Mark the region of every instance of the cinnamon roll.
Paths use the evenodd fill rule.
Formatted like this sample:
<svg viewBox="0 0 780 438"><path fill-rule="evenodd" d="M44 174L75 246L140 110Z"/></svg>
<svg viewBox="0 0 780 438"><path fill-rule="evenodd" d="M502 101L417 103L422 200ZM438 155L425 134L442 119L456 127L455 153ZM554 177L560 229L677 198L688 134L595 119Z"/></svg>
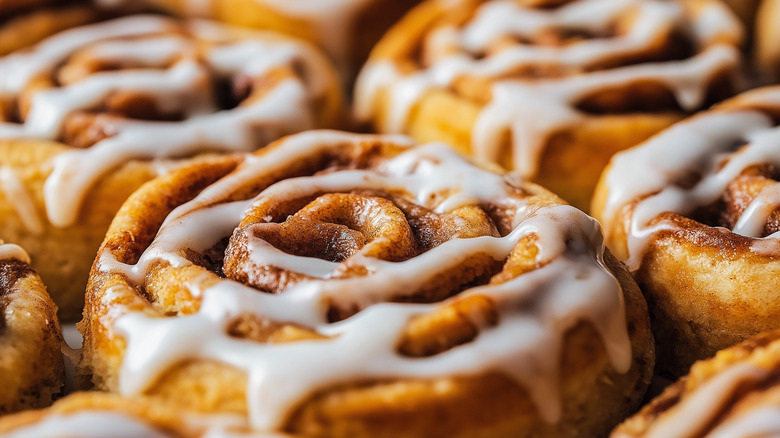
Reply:
<svg viewBox="0 0 780 438"><path fill-rule="evenodd" d="M61 333L56 314L56 308L40 279L30 267L28 254L20 247L14 244L4 244L0 240L0 388L0 415L32 408L48 406L62 392L64 375L63 357L60 351Z"/></svg>
<svg viewBox="0 0 780 438"><path fill-rule="evenodd" d="M342 0L330 1L308 0L201 0L195 1L173 0L95 0L97 4L110 8L123 7L136 7L140 4L160 9L180 16L209 18L237 25L277 31L310 41L325 50L348 77L353 75L365 59L371 49L389 27L397 21L406 11L421 0Z"/></svg>
<svg viewBox="0 0 780 438"><path fill-rule="evenodd" d="M638 403L648 383L654 359L645 303L629 275L604 247L598 223L545 190L506 174L477 167L443 144L412 146L406 137L356 135L330 131L312 131L285 138L252 155L219 158L163 176L134 193L115 218L93 267L81 329L86 340L79 375L93 387L130 396L145 394L196 411L245 413L255 430L292 432L303 436L394 437L602 436Z"/></svg>
<svg viewBox="0 0 780 438"><path fill-rule="evenodd" d="M51 408L37 411L29 411L11 416L0 418L0 434L7 438L220 438L285 438L285 435L251 433L242 419L228 416L203 416L180 411L167 405L145 398L125 399L115 395L96 392L83 392L68 396L54 404Z"/></svg>
<svg viewBox="0 0 780 438"><path fill-rule="evenodd" d="M420 141L445 141L480 159L513 168L581 208L587 208L600 172L615 152L636 144L682 117L731 94L738 85L741 56L739 48L743 30L737 18L718 0L581 0L571 1L549 0L430 0L413 10L377 46L358 79L355 104L358 117L373 124L380 132L409 134Z"/></svg>
<svg viewBox="0 0 780 438"><path fill-rule="evenodd" d="M648 301L659 351L659 366L679 376L694 362L758 333L780 327L780 295L774 281L780 274L778 228L780 149L780 131L777 126L780 113L780 87L752 90L713 109L679 123L639 146L615 156L602 177L594 199L593 211L604 227L608 245L619 259L627 261Z"/></svg>
<svg viewBox="0 0 780 438"><path fill-rule="evenodd" d="M0 237L26 246L36 268L50 287L64 317L79 315L89 268L112 217L127 196L145 181L191 160L187 158L207 152L252 151L283 135L316 127L338 127L343 117L341 91L335 70L322 54L308 44L273 33L239 29L204 21L181 21L152 15L136 15L71 29L50 38L30 50L15 53L0 60Z"/></svg>
<svg viewBox="0 0 780 438"><path fill-rule="evenodd" d="M719 352L714 358L696 363L691 369L690 374L670 387L637 414L626 421L612 433L611 438L768 438L780 435L780 330L756 336L738 345Z"/></svg>

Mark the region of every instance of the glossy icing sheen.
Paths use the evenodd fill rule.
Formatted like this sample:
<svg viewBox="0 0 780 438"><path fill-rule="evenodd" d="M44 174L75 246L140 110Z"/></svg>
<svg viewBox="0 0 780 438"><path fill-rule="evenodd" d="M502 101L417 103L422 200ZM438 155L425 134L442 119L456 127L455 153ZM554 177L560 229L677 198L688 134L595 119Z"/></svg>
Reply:
<svg viewBox="0 0 780 438"><path fill-rule="evenodd" d="M485 160L500 161L502 140L507 131L512 133L513 166L528 178L535 174L544 145L552 133L575 124L588 116L575 107L581 100L599 91L644 82L653 82L668 88L683 111L693 111L703 104L712 78L717 74L736 70L740 57L738 49L732 45L717 42L723 39L740 40L742 29L735 17L720 3L711 2L695 15L683 7L684 2L657 0L582 0L570 2L556 8L533 9L511 0L484 1L471 20L461 27L439 27L430 32L421 44L437 55L423 69L404 74L390 61L380 59L368 63L358 79L355 104L358 116L369 121L374 118L379 93L386 90L388 108L381 124L387 132L404 133L410 112L429 90L450 88L461 77L475 77L492 80L491 98L482 110L473 128L471 142L473 153ZM697 55L677 61L644 63L601 70L595 69L606 61L624 58L647 51L671 29L683 30L691 35ZM546 30L586 31L597 35L608 31L618 18L633 13L638 17L626 33L612 37L587 39L569 45L555 46L516 44L491 53L491 44L508 39L529 37ZM565 72L560 77L541 79L506 79L522 69L553 66Z"/></svg>
<svg viewBox="0 0 780 438"><path fill-rule="evenodd" d="M55 157L54 168L44 187L48 219L56 226L67 226L75 221L86 192L99 177L111 169L132 159L184 156L207 150L232 151L251 151L284 134L313 127L313 101L323 96L328 85L322 78L320 59L309 47L263 33L239 34L227 27L203 21L181 22L154 16L132 16L66 31L46 40L31 50L15 54L0 60L0 101L12 101L36 79L53 73L60 64L77 54L87 54L94 62L124 63L135 68L98 72L62 86L34 92L24 124L0 123L0 137L15 138L59 139L65 119L75 112L95 109L116 92L130 92L152 99L157 109L165 113L181 113L182 121L168 122L125 119L109 122L111 136L86 149L73 150ZM230 110L220 110L213 95L211 76L256 78L280 66L301 66L306 82L298 76L285 79L259 98L255 97ZM3 177L3 189L8 192L9 183ZM29 227L36 228L35 220L28 218ZM23 202L16 201L17 209L23 208Z"/></svg>
<svg viewBox="0 0 780 438"><path fill-rule="evenodd" d="M9 259L14 259L29 264L30 260L29 256L23 248L17 245L13 244L4 244L0 240L0 260Z"/></svg>
<svg viewBox="0 0 780 438"><path fill-rule="evenodd" d="M389 262L367 256L362 249L342 263L365 267L370 276L338 277L338 263L286 254L257 238L249 243L250 258L257 264L283 267L313 277L278 294L266 294L228 279L206 289L196 284L187 285L193 296L203 297L198 313L175 317L152 317L143 313L128 313L118 318L113 329L128 341L120 373L120 391L126 395L143 393L165 370L187 358L215 359L246 371L249 377L248 401L252 425L266 431L281 428L289 411L315 391L343 383L398 378L430 378L477 375L491 371L502 372L527 388L544 419L555 422L560 416L559 360L564 333L581 321L591 322L601 336L614 369L625 373L632 363L620 285L603 263L604 244L598 223L573 207L562 205L541 207L520 199L510 177L492 173L471 165L445 145L431 144L411 149L390 158L373 170L346 170L282 180L247 201L219 202L226 194L262 174L268 174L326 150L337 150L345 143L364 141L371 137L316 130L286 139L284 145L247 158L243 166L171 213L136 265L123 265L104 252L97 267L102 271L121 272L136 285L142 284L150 267L162 260L174 266L189 266L183 248L201 252L233 232L249 205L320 193L340 193L367 189L408 193L409 200L447 215L457 207L493 205L511 228L503 237L487 236L449 240L407 261ZM489 296L499 310L500 324L486 328L471 342L429 357L408 357L397 352L398 339L410 318L431 313L454 300L474 295ZM435 276L479 253L503 262L520 239L530 235L537 236L537 269L503 283L473 287L439 304L390 303L396 297L413 293ZM330 339L282 344L259 344L229 336L225 329L235 317L247 313L309 327ZM361 309L355 316L332 324L326 316L330 304ZM101 301L111 304L122 286L107 290ZM433 206L430 201L443 192L447 198ZM379 137L383 141L408 142L403 138Z"/></svg>
<svg viewBox="0 0 780 438"><path fill-rule="evenodd" d="M84 411L80 413L52 415L39 422L20 428L4 435L8 438L66 438L76 436L80 438L103 438L107 437L124 438L169 438L173 435L165 433L138 420L121 413L106 411Z"/></svg>
<svg viewBox="0 0 780 438"><path fill-rule="evenodd" d="M153 425L150 421L134 417L118 411L106 410L83 410L65 414L52 414L44 417L39 421L18 428L2 435L7 438L97 438L172 438L176 437L225 438L284 438L280 435L249 431L240 419L227 418L205 415L196 416L191 414L181 416L180 433L163 430Z"/></svg>
<svg viewBox="0 0 780 438"><path fill-rule="evenodd" d="M627 241L629 255L628 266L637 269L651 238L659 231L674 226L668 222L660 222L652 226L648 225L652 219L664 212L673 212L683 216L714 202L722 196L728 184L749 167L764 163L780 167L780 129L767 113L749 108L749 104L776 106L780 103L780 91L773 89L751 93L742 100L746 104L739 108L723 109L699 115L676 125L636 148L616 155L605 178L609 194L602 216L606 230L611 230L621 208L639 198L632 215ZM763 237L764 226L768 217L780 204L780 186L770 185L761 191L744 211L732 231L754 239L752 250L764 254L777 254L777 234ZM701 179L689 189L674 184L689 175L701 175Z"/></svg>

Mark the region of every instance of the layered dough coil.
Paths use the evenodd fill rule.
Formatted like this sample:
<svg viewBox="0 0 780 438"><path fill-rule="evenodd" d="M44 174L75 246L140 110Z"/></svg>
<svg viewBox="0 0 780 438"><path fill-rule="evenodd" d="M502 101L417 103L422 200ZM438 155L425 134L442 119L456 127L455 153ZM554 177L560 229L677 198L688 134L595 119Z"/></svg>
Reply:
<svg viewBox="0 0 780 438"><path fill-rule="evenodd" d="M420 141L445 141L482 160L500 163L547 187L580 208L587 208L600 172L615 152L636 144L682 117L734 92L741 60L739 48L743 30L737 18L718 0L578 0L574 1L454 0L431 0L416 8L380 41L358 79L355 94L355 108L359 118L371 122L380 132L409 134Z"/></svg>
<svg viewBox="0 0 780 438"><path fill-rule="evenodd" d="M82 392L70 395L54 404L51 408L37 411L29 411L14 415L0 418L0 434L7 438L216 438L284 438L289 436L281 434L261 433L251 432L242 418L228 415L215 416L199 415L179 410L173 407L149 398L123 398L113 394L94 392Z"/></svg>
<svg viewBox="0 0 780 438"><path fill-rule="evenodd" d="M637 414L626 421L612 433L611 438L768 438L780 435L780 330L758 335L738 345L719 352L714 358L696 363L687 376L671 386Z"/></svg>
<svg viewBox="0 0 780 438"><path fill-rule="evenodd" d="M604 248L598 223L538 186L518 182L515 176L477 168L442 143L412 147L406 138L355 135L331 131L314 131L286 138L252 155L219 159L170 174L140 188L122 208L107 235L92 271L82 330L86 341L80 371L95 387L129 396L147 394L190 409L244 413L256 430L296 432L305 436L382 437L602 436L641 399L653 366L653 348L644 301L627 273Z"/></svg>
<svg viewBox="0 0 780 438"><path fill-rule="evenodd" d="M273 30L308 40L324 49L338 64L343 73L351 77L363 62L371 49L389 27L394 23L411 7L420 0L139 0L96 0L97 4L110 8L125 7L151 6L182 16L214 19L237 25Z"/></svg>
<svg viewBox="0 0 780 438"><path fill-rule="evenodd" d="M62 336L56 315L56 308L41 280L29 266L29 256L22 248L14 244L4 244L0 240L0 389L0 415L28 409L49 406L63 391L64 367L60 346Z"/></svg>
<svg viewBox="0 0 780 438"><path fill-rule="evenodd" d="M5 55L14 51L31 45L53 34L71 27L88 23L97 20L100 15L96 10L88 6L84 5L85 1L69 0L1 0L0 5L0 55Z"/></svg>
<svg viewBox="0 0 780 438"><path fill-rule="evenodd" d="M33 48L0 58L0 237L24 245L66 318L80 313L89 266L109 224L122 202L144 182L194 159L188 158L207 152L252 151L285 134L313 128L338 126L343 116L341 91L335 70L317 48L275 33L243 30L205 21L183 21L152 15L136 15L71 29L49 38Z"/></svg>
<svg viewBox="0 0 780 438"><path fill-rule="evenodd" d="M659 365L679 376L694 362L758 333L779 327L780 297L775 280L780 274L778 228L780 149L780 130L776 127L780 110L780 87L752 91L680 123L633 149L615 156L602 177L594 202L593 213L604 225L608 245L618 258L627 261L646 297L651 310L659 351Z"/></svg>

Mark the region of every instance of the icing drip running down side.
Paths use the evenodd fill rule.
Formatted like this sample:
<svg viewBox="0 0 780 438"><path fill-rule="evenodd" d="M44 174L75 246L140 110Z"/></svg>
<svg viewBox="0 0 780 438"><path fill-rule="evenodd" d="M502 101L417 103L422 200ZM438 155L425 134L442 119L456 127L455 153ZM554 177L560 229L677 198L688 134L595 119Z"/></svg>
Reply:
<svg viewBox="0 0 780 438"><path fill-rule="evenodd" d="M496 0L482 3L470 21L461 26L445 25L431 31L418 43L426 54L418 67L410 70L411 59L402 65L394 60L377 59L369 62L357 80L355 106L359 118L369 121L377 117L378 99L383 92L388 105L379 124L385 132L405 134L411 113L424 96L434 90L457 90L464 80L489 83L489 99L482 109L472 130L471 147L475 156L490 161L500 161L504 136L511 132L513 167L529 178L535 175L544 146L552 134L581 122L589 115L576 107L585 99L601 92L650 83L668 89L682 111L694 111L704 104L713 81L722 74L736 74L740 61L739 48L727 41L741 41L742 25L719 3L710 3L697 12L686 9L685 2L654 0L578 0L555 8L539 9L524 6L518 1ZM694 52L689 57L664 62L656 61L606 67L621 59L632 59L657 49L657 44L677 32L690 35ZM569 44L534 43L534 38L547 32L561 34L567 30L595 35ZM624 33L606 37L595 37L612 32L615 27L627 27ZM628 16L636 17L629 26L614 24ZM543 72L549 70L553 72L547 79Z"/></svg>
<svg viewBox="0 0 780 438"><path fill-rule="evenodd" d="M4 244L0 239L0 260L5 260L12 259L20 261L24 263L29 264L30 262L30 258L26 251L21 247L15 244Z"/></svg>
<svg viewBox="0 0 780 438"><path fill-rule="evenodd" d="M19 219L24 227L32 234L39 235L43 232L44 226L36 208L36 204L31 194L25 187L18 174L14 168L7 166L0 166L0 189L13 206Z"/></svg>
<svg viewBox="0 0 780 438"><path fill-rule="evenodd" d="M319 130L290 137L258 155L247 157L242 166L169 214L153 241L134 266L120 263L107 251L100 256L97 269L108 274L118 272L141 288L154 266L186 267L192 263L184 254L205 251L236 231L245 214L271 202L284 205L299 198L315 200L293 217L312 213L314 206L331 201L327 194L389 193L430 210L439 220L467 221L456 214L464 209L488 208L500 218L499 232L465 238L454 236L408 259L390 261L374 257L369 243L341 262L285 253L257 234L247 242L248 259L257 265L287 269L306 278L272 295L226 278L207 287L197 284L187 285L201 300L197 313L159 318L147 313L119 310L112 328L128 342L119 375L120 392L128 396L142 393L170 368L188 359L218 360L248 373L247 393L251 424L262 430L279 430L293 409L316 392L336 385L402 378L430 379L500 372L525 387L543 419L554 423L561 415L559 368L565 333L584 321L592 325L601 337L613 369L624 374L631 366L631 352L621 286L603 263L604 243L598 222L568 205L538 205L529 203L510 177L479 169L441 143L408 148L405 138L359 136ZM410 321L471 298L485 298L496 305L498 322L488 326L475 315L472 323L481 329L476 339L431 356L410 357L399 352L398 343ZM269 175L322 154L337 153L348 145L371 141L395 143L401 151L370 167L323 172L277 181L249 200L225 202L225 197L262 175ZM398 303L398 297L410 296L475 257L485 257L505 268L491 280L434 303ZM312 329L321 339L288 343L256 343L228 334L230 323L246 314ZM535 269L520 275L509 275L513 251L528 241L536 248ZM109 289L100 301L112 307L128 287L120 285ZM334 321L328 314L332 308L357 309L350 316ZM256 225L263 229L278 226L272 214ZM360 210L357 221L371 221L371 210ZM280 221L290 221L286 212Z"/></svg>
<svg viewBox="0 0 780 438"><path fill-rule="evenodd" d="M44 189L48 218L54 226L65 227L75 222L87 191L101 175L129 160L187 156L206 151L252 151L283 135L319 126L315 106L323 104L335 83L335 74L322 56L309 46L274 34L241 30L203 21L178 21L161 17L139 15L72 29L51 37L29 51L17 53L0 60L0 103L27 102L20 110L20 122L7 118L0 122L0 137L56 140L68 143L89 136L87 147L60 154L53 161L53 171L46 181ZM220 103L219 81L228 83L239 102ZM89 124L81 138L69 139L66 133L86 119ZM147 115L136 118L139 106L148 108ZM143 118L158 115L161 120L147 120Z"/></svg>
<svg viewBox="0 0 780 438"><path fill-rule="evenodd" d="M684 216L721 199L729 184L751 167L766 165L780 167L780 129L768 113L754 108L780 106L780 94L777 89L765 89L743 95L735 103L694 117L678 124L636 148L616 155L605 178L608 194L602 217L605 229L613 229L620 211L627 205L638 200L633 208L627 242L629 258L627 262L630 269L637 269L652 238L661 230L673 229L675 225L669 221L651 222L663 213L670 212ZM764 228L768 218L780 205L777 183L765 187L741 213L733 228L733 232L754 239L750 250L760 254L776 254L780 237L777 233L765 236ZM699 175L699 179L689 188L676 184L691 175Z"/></svg>

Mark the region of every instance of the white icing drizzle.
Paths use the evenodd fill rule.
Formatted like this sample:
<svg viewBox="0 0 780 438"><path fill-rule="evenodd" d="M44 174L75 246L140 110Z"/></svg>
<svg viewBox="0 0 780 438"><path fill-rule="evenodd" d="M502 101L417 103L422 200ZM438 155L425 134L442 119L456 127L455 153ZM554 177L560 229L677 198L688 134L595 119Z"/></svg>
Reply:
<svg viewBox="0 0 780 438"><path fill-rule="evenodd" d="M739 363L720 373L685 397L672 413L662 416L646 433L646 438L692 438L700 435L705 427L712 421L740 384L748 382L757 382L767 377L768 371L749 363ZM751 436L749 435L725 435L730 437ZM779 424L776 416L775 425Z"/></svg>
<svg viewBox="0 0 780 438"><path fill-rule="evenodd" d="M35 202L31 195L24 185L16 171L12 167L4 166L0 166L0 188L15 210L23 226L32 234L39 235L43 232L44 226L42 221L38 213Z"/></svg>
<svg viewBox="0 0 780 438"><path fill-rule="evenodd" d="M636 148L616 155L605 178L608 189L608 196L602 217L605 229L612 230L620 209L638 199L631 218L627 242L629 257L627 263L631 269L637 269L648 245L657 232L673 226L665 221L649 226L652 220L665 211L683 215L688 214L697 208L711 204L721 197L728 185L748 167L765 163L780 165L780 131L768 115L758 110L742 109L726 109L700 115L675 125ZM761 238L766 220L780 202L779 188L773 185L762 191L743 213L732 231L756 239L751 249L759 253L776 253L778 236L772 235ZM768 93L762 97L758 95L747 96L752 104L777 104L777 93ZM701 179L692 187L684 188L674 184L691 175L701 175ZM742 146L738 152L731 152L736 146Z"/></svg>
<svg viewBox="0 0 780 438"><path fill-rule="evenodd" d="M771 214L780 204L780 183L776 183L763 189L742 214L732 230L734 232L749 237L757 238L762 237L765 224Z"/></svg>
<svg viewBox="0 0 780 438"><path fill-rule="evenodd" d="M564 333L582 321L589 321L600 334L613 367L623 373L631 366L631 353L620 286L602 262L604 247L598 223L570 206L537 207L513 197L511 184L503 176L474 167L444 145L432 144L409 149L372 170L353 170L282 180L248 201L219 204L219 198L259 174L270 173L321 151L370 138L333 132L309 132L286 139L283 145L247 160L243 166L172 212L136 265L122 265L105 252L100 258L98 269L121 272L140 285L151 264L163 260L175 266L187 266L183 249L205 250L233 231L248 206L269 199L287 199L313 193L369 189L404 190L420 204L432 208L430 195L448 188L449 195L460 200L453 205L493 203L513 222L513 230L504 236L451 240L405 262L386 262L358 253L347 260L365 266L371 274L363 277L316 279L300 283L279 294L266 294L228 279L202 291L201 309L193 315L155 318L140 312L123 312L112 327L128 342L119 376L121 394L140 394L166 370L186 359L216 359L246 371L249 377L248 398L251 425L262 430L279 430L291 409L315 391L337 384L392 378L428 378L475 375L490 371L502 372L526 387L545 421L556 421L560 415L559 363ZM396 352L398 339L410 318L431 313L451 302L472 295L488 296L500 311L500 324L484 329L474 341L430 357L409 358ZM439 272L455 267L475 254L487 254L497 260L505 260L522 237L537 235L537 269L502 284L474 287L438 304L390 304L394 296L416 290ZM330 339L279 344L261 344L230 337L225 330L234 318L248 313L309 327ZM254 244L251 249L256 260L325 278L332 265L299 263L301 258ZM353 305L362 310L346 320L330 324L326 318L330 303Z"/></svg>
<svg viewBox="0 0 780 438"><path fill-rule="evenodd" d="M693 17L679 2L648 0L580 0L552 9L533 9L511 1L496 0L482 4L473 19L462 28L446 27L431 32L427 42L441 52L425 69L404 75L389 61L370 61L359 76L356 88L355 110L360 119L374 119L378 93L387 91L388 107L381 125L386 132L401 133L405 131L409 113L429 90L450 88L458 78L466 76L493 79L492 98L482 111L472 132L472 149L479 158L496 161L499 156L502 136L509 130L513 134L514 167L528 178L535 174L542 148L551 134L587 117L574 106L584 98L599 91L648 81L668 87L684 110L693 111L703 104L712 78L719 73L736 71L740 61L739 48L715 42L725 34L736 40L741 39L742 29L736 18L722 5L709 5L704 12ZM670 62L641 64L587 72L590 68L606 61L639 53L651 47L663 33L675 28L693 30L694 44L700 52L691 58ZM596 38L558 47L517 44L480 58L494 41L507 37L528 37L547 29L572 29L597 34L605 31L619 17L633 11L639 17L626 34L608 38ZM504 79L522 68L535 66L559 66L568 74L553 79Z"/></svg>
<svg viewBox="0 0 780 438"><path fill-rule="evenodd" d="M100 72L61 87L38 92L33 96L30 110L23 124L0 123L0 136L11 137L58 139L65 119L75 111L92 109L117 91L134 92L153 99L159 111L166 113L181 113L186 119L173 122L126 120L112 122L108 130L114 134L87 149L72 150L53 159L54 169L45 184L44 193L48 218L53 225L63 227L75 222L86 192L97 179L109 170L129 160L190 155L206 150L233 151L251 151L284 134L312 128L314 124L312 102L324 94L328 85L320 75L322 67L312 49L289 40L280 41L259 32L249 39L241 39L228 27L197 21L182 22L153 16L133 16L67 31L48 39L30 51L17 53L0 61L0 100L12 100L35 78L51 74L62 62L82 50L87 50L96 60L113 61L120 57L134 68L118 71ZM211 89L210 74L258 77L276 67L295 64L304 68L303 77L284 80L260 98L254 98L231 110L218 111ZM184 32L209 44L206 49L197 47L195 41L162 34L173 31Z"/></svg>
<svg viewBox="0 0 780 438"><path fill-rule="evenodd" d="M9 259L15 259L28 264L31 262L29 256L25 250L21 247L15 244L5 244L0 240L0 260Z"/></svg>
<svg viewBox="0 0 780 438"><path fill-rule="evenodd" d="M117 438L170 438L170 435L152 427L139 420L118 412L108 411L83 411L79 413L52 415L39 422L20 428L5 435L8 438L65 438L77 436L81 438L104 438L109 436Z"/></svg>
<svg viewBox="0 0 780 438"><path fill-rule="evenodd" d="M5 438L105 438L109 437L122 438L172 438L176 437L225 438L283 438L287 435L250 431L245 420L237 416L181 413L180 429L172 431L164 431L154 426L149 420L128 415L119 411L93 409L61 414L51 414L36 422L18 428L5 434Z"/></svg>
<svg viewBox="0 0 780 438"><path fill-rule="evenodd" d="M754 409L734 419L728 421L719 426L709 433L708 438L775 438L780 436L780 406L766 406Z"/></svg>

